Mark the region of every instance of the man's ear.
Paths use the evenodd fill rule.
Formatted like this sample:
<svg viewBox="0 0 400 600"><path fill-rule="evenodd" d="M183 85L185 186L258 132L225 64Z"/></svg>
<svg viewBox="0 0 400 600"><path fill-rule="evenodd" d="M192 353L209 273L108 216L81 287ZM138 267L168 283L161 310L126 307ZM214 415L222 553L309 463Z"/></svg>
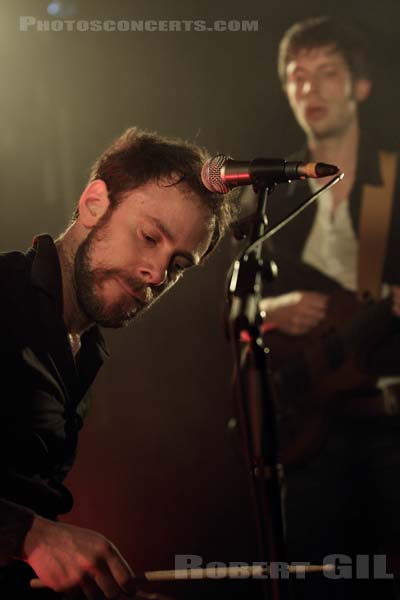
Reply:
<svg viewBox="0 0 400 600"><path fill-rule="evenodd" d="M104 181L97 179L88 184L88 185L83 192L79 200L79 215L78 220L83 227L90 229L94 227L107 211L110 205L107 187Z"/></svg>
<svg viewBox="0 0 400 600"><path fill-rule="evenodd" d="M362 78L355 81L354 88L354 97L357 102L362 102L366 100L369 96L371 91L372 83L370 79Z"/></svg>

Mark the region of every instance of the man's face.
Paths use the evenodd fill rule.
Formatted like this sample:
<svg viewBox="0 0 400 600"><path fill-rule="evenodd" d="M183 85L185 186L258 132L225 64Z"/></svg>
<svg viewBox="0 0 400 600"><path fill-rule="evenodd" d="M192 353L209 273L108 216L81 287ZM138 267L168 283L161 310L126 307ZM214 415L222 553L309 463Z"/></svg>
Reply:
<svg viewBox="0 0 400 600"><path fill-rule="evenodd" d="M79 247L75 259L75 279L77 299L83 311L89 319L105 327L121 327L126 325L142 310L148 307L178 280L186 269L199 263L209 246L212 234L213 218L207 208L201 205L199 200L181 184L169 186L152 182L128 193L118 206L97 224Z"/></svg>
<svg viewBox="0 0 400 600"><path fill-rule="evenodd" d="M308 137L316 139L322 139L339 135L345 131L357 116L357 104L360 99L359 82L353 82L349 68L342 54L330 46L316 48L300 50L288 64L286 68L286 91L290 105L297 121Z"/></svg>

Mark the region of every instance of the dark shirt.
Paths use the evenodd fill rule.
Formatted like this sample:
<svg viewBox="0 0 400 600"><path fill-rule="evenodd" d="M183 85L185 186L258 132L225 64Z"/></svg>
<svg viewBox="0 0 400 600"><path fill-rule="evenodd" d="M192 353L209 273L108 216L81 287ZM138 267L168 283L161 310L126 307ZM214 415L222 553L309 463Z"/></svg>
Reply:
<svg viewBox="0 0 400 600"><path fill-rule="evenodd" d="M103 338L97 326L92 327L81 337L81 348L74 361L63 319L63 301L61 269L56 248L50 236L42 235L35 239L33 248L26 253L12 252L0 255L0 317L2 341L0 352L1 381L0 424L0 498L28 508L45 517L52 518L71 509L73 502L71 494L62 483L74 461L79 431L88 407L88 390L103 362L106 352Z"/></svg>

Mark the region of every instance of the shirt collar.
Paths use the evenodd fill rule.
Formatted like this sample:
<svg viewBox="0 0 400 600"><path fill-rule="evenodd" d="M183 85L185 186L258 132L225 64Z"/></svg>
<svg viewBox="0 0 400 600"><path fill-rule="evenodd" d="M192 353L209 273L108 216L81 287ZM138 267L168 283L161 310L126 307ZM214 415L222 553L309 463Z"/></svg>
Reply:
<svg viewBox="0 0 400 600"><path fill-rule="evenodd" d="M359 143L356 179L362 184L368 184L377 186L382 185L383 181L381 173L379 157L379 145L370 132L361 132Z"/></svg>
<svg viewBox="0 0 400 600"><path fill-rule="evenodd" d="M58 312L62 315L63 309L62 274L57 249L51 236L47 234L36 235L33 241L33 246L28 252L28 256L30 255L32 260L31 275L31 282L33 286L42 290L55 301Z"/></svg>
<svg viewBox="0 0 400 600"><path fill-rule="evenodd" d="M383 184L380 166L379 157L379 145L371 132L361 130L360 134L358 152L357 164L356 181L360 184L368 184L378 186ZM306 143L301 149L292 155L288 160L299 161L310 161L310 154ZM292 196L295 192L297 187L297 181L293 181L288 187L288 196ZM344 168L345 176L346 172Z"/></svg>
<svg viewBox="0 0 400 600"><path fill-rule="evenodd" d="M31 282L33 286L41 290L54 301L56 310L61 319L63 314L63 292L61 268L58 254L56 246L51 236L47 234L36 235L33 241L33 246L27 251L27 257L32 261L31 274ZM89 342L97 345L103 358L109 355L104 338L98 326L94 325L87 330L82 336L82 344Z"/></svg>

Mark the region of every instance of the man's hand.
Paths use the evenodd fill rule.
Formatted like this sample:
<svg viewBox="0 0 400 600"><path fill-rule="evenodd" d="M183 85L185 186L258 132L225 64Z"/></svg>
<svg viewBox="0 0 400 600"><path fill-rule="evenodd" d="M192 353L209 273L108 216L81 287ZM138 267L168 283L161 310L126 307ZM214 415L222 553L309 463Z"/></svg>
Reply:
<svg viewBox="0 0 400 600"><path fill-rule="evenodd" d="M260 310L265 311L267 320L274 322L279 330L290 335L301 335L307 333L321 322L325 318L328 300L328 296L317 292L301 291L296 291L281 296L269 298L264 298L260 303Z"/></svg>
<svg viewBox="0 0 400 600"><path fill-rule="evenodd" d="M400 286L392 286L391 289L393 297L393 311L396 316L400 317Z"/></svg>
<svg viewBox="0 0 400 600"><path fill-rule="evenodd" d="M53 522L36 515L24 542L22 558L33 568L43 585L58 592L71 593L81 590L89 600L96 600L100 598L114 599L124 594L135 594L134 573L117 549L111 542L101 535L93 531L66 524Z"/></svg>

